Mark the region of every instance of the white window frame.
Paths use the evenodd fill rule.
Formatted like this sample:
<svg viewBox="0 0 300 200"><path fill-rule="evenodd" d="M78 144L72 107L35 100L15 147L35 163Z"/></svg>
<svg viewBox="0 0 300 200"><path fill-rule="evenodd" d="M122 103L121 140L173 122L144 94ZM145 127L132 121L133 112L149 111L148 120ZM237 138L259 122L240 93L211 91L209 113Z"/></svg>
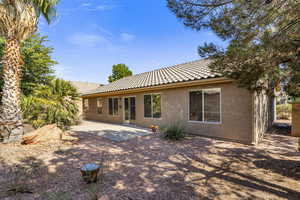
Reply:
<svg viewBox="0 0 300 200"><path fill-rule="evenodd" d="M188 91L188 122L194 123L211 124L218 124L216 125L222 124L222 89L220 88L205 88L203 89L192 89ZM205 121L205 108L204 95L204 91L208 91L213 89L218 89L220 92L220 122L211 122ZM202 106L203 110L202 117L203 121L190 120L190 92L194 92L196 91L201 91L202 93Z"/></svg>
<svg viewBox="0 0 300 200"><path fill-rule="evenodd" d="M148 93L148 94L144 94L143 97L143 107L144 111L143 115L144 119L154 119L161 120L162 118L162 93ZM160 95L160 99L161 103L160 101L161 109L161 114L159 118L154 118L153 115L153 105L152 107L153 103L152 105L153 101L153 97L152 96L155 95ZM151 96L151 110L152 116L150 117L145 117L145 105L144 96L148 96L149 95Z"/></svg>
<svg viewBox="0 0 300 200"><path fill-rule="evenodd" d="M107 99L107 106L108 110L107 108L108 111L108 115L111 116L116 117L120 116L120 108L119 110L120 104L120 99L119 101L120 97L110 97L108 98ZM109 99L117 99L118 101L118 114L116 115L115 116L114 112L111 113L113 114L110 114L109 109ZM114 111L114 105L113 100L112 102L112 108L113 110L111 110Z"/></svg>

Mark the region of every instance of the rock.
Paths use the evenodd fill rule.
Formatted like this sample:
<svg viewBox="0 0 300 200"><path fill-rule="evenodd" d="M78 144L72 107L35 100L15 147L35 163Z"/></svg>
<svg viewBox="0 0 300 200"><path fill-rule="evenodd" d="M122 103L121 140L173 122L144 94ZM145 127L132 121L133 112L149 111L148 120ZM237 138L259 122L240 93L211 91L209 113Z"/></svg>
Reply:
<svg viewBox="0 0 300 200"><path fill-rule="evenodd" d="M47 125L33 131L23 136L22 144L34 144L38 143L47 142L55 140L61 140L63 133L63 131L54 124L50 125Z"/></svg>
<svg viewBox="0 0 300 200"><path fill-rule="evenodd" d="M67 142L71 142L71 145L73 141L74 142L78 141L78 138L74 137L69 135L68 133L64 132L61 139L63 140L61 141Z"/></svg>
<svg viewBox="0 0 300 200"><path fill-rule="evenodd" d="M32 125L28 124L24 124L24 134L26 134L31 132L35 130L35 129Z"/></svg>
<svg viewBox="0 0 300 200"><path fill-rule="evenodd" d="M65 132L64 132L61 139L64 141L70 141L70 142L74 141L78 141L78 138L71 136L69 133Z"/></svg>
<svg viewBox="0 0 300 200"><path fill-rule="evenodd" d="M31 131L23 136L22 143L23 144L27 145L28 144L34 144L52 141L58 141L71 142L78 141L78 138L71 136L69 133L65 132L64 132L54 124L50 125L47 125L35 130ZM28 126L27 129L27 131L31 129L33 127Z"/></svg>

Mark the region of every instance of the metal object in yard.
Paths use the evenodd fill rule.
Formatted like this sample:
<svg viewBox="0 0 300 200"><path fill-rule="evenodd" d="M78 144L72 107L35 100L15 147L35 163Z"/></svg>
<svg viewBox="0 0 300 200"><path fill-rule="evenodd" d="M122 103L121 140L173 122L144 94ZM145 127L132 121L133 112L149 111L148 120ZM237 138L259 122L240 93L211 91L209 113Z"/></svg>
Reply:
<svg viewBox="0 0 300 200"><path fill-rule="evenodd" d="M87 163L89 164L85 164L81 169L81 172L83 179L86 183L90 183L97 182L98 173L100 169L100 166L94 163Z"/></svg>

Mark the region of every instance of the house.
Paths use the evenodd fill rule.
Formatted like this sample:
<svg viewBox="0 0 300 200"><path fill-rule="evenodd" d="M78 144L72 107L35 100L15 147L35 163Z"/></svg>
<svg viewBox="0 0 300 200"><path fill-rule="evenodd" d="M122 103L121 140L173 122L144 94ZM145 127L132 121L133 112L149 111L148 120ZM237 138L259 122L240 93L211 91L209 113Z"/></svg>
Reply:
<svg viewBox="0 0 300 200"><path fill-rule="evenodd" d="M182 123L187 133L238 141L244 143L256 144L260 139L272 122L272 107L275 105L269 97L263 93L258 94L236 86L233 80L223 77L216 73L211 72L208 66L211 61L207 59L204 59L195 61L155 70L124 78L86 93L82 95L84 107L84 115L86 119L114 123L133 124L146 127L153 125L164 125L172 123Z"/></svg>
<svg viewBox="0 0 300 200"><path fill-rule="evenodd" d="M78 93L82 95L83 94L87 93L89 91L94 90L102 86L103 86L103 84L88 82L74 81L70 81L71 85L77 89Z"/></svg>
<svg viewBox="0 0 300 200"><path fill-rule="evenodd" d="M104 85L97 83L86 82L76 81L70 81L71 85L77 89L77 92L81 95L88 92L88 91L97 89L98 88ZM83 110L83 108L82 101L78 101L77 103L78 107L79 110L78 115L80 119L82 118Z"/></svg>

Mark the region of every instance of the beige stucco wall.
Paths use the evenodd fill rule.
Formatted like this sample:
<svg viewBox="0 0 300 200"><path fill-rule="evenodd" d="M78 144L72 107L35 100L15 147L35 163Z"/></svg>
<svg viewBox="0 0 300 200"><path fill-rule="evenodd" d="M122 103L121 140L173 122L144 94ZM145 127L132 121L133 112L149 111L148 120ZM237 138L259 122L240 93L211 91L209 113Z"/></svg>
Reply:
<svg viewBox="0 0 300 200"><path fill-rule="evenodd" d="M297 102L298 103L293 103L292 108L292 136L295 136L300 137L300 101L299 103Z"/></svg>
<svg viewBox="0 0 300 200"><path fill-rule="evenodd" d="M246 143L254 143L253 118L253 94L246 89L238 88L232 83L225 83L223 84L212 84L205 86L197 86L174 89L170 89L151 92L143 92L130 95L122 95L118 96L122 101L122 103L119 107L119 116L112 116L108 115L108 100L105 96L104 111L102 115L97 114L96 104L96 98L89 99L89 111L84 113L87 120L97 120L106 122L121 123L123 122L123 96L136 96L136 121L132 122L133 123L142 126L147 127L151 125L164 125L169 123L180 122L184 125L186 132L200 135L237 140ZM189 91L196 89L203 89L205 88L221 88L221 116L222 122L219 124L212 124L197 122L189 122ZM160 93L162 100L162 117L159 119L154 119L144 118L144 109L143 94Z"/></svg>
<svg viewBox="0 0 300 200"><path fill-rule="evenodd" d="M84 118L89 120L93 120L106 122L115 123L122 123L123 121L123 104L119 105L119 115L117 116L112 116L108 114L108 98L104 98L103 113L104 114L98 114L97 111L97 98L90 98L89 101L89 108L88 110L84 110ZM122 100L121 96L117 97L121 99L118 100Z"/></svg>

